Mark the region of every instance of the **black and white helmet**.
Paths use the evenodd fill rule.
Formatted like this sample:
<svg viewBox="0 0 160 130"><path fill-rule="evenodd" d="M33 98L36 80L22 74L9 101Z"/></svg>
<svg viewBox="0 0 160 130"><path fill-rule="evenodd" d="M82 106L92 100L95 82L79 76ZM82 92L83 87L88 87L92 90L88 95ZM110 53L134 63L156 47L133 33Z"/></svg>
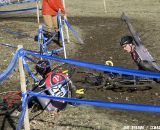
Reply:
<svg viewBox="0 0 160 130"><path fill-rule="evenodd" d="M38 61L38 62L35 68L36 68L37 73L38 73L43 77L48 73L52 70L51 69L49 61L45 60L41 60L43 61Z"/></svg>
<svg viewBox="0 0 160 130"><path fill-rule="evenodd" d="M120 45L122 46L126 44L133 44L133 37L131 36L124 36L121 38Z"/></svg>

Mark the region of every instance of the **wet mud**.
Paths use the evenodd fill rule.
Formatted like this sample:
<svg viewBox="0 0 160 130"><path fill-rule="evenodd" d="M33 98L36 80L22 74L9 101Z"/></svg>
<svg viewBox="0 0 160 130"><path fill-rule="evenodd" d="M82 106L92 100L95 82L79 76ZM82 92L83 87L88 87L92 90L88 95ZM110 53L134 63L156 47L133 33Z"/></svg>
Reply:
<svg viewBox="0 0 160 130"><path fill-rule="evenodd" d="M115 66L120 66L122 67L136 69L136 66L131 59L130 55L124 53L119 44L120 37L127 34L129 35L128 29L125 23L119 18L103 18L91 17L93 18L85 17L70 18L71 24L75 24L81 28L86 35L84 37L85 45L81 46L77 54L75 54L74 59L91 62L104 64L106 60L112 60ZM159 101L160 93L160 84L155 84L151 86L146 85L146 87L138 88L127 88L109 89L97 89L92 86L92 88L88 89L84 97L90 99L102 100L112 102L132 103L137 104L145 104L160 105L160 99ZM135 124L144 126L155 125L159 125L160 119L159 120L160 113L151 113L147 112L133 111L113 109L112 110L104 108L95 107L96 111L100 113L104 113L108 114L118 121L130 124ZM131 19L132 22L135 23L140 31L145 31L142 33L146 34L151 33L141 26L146 21L141 21L137 19ZM79 69L87 72L101 73L97 71L88 69ZM150 50L153 47L148 46ZM143 37L146 42L148 40ZM157 56L158 52L155 52ZM149 27L148 23L148 28L153 28Z"/></svg>
<svg viewBox="0 0 160 130"><path fill-rule="evenodd" d="M128 68L137 68L130 56L123 52L119 44L120 37L129 33L128 29L125 23L121 21L120 17L118 18L108 17L104 18L100 17L67 17L71 25L76 26L82 30L82 37L85 43L84 45L80 45L75 43L78 49L75 54L73 54L71 58L84 61L104 64L106 60L113 60L114 66L118 66ZM114 102L128 103L143 104L160 105L160 84L149 86L142 88L133 89L128 88L108 89L99 89L95 86L88 85L86 86L80 82L84 78L80 76L81 77L72 78L73 82L79 87L87 87L87 90L83 98L90 99L101 100L105 101ZM155 113L145 112L114 109L98 107L94 107L96 112L100 114L102 113L109 117L111 120L115 120L122 123L130 125L138 125L148 127L146 126L151 126L160 125L159 113ZM148 21L136 19L131 19L132 22L135 28L139 33L145 45L152 53L155 58L159 61L160 58L158 52L159 54L159 35L158 28L154 22L149 23ZM11 26L13 30L20 28L24 31L27 27L27 32L33 31L28 37L34 37L37 28L30 23L37 21L35 17L7 17L1 19L4 24L2 23L3 27L0 28L4 30L4 26ZM6 87L1 90L9 90L11 85L16 83L16 86L19 82L17 80L9 81L5 84L2 85ZM92 72L97 74L102 73L99 71L77 67L78 71ZM18 38L14 35L11 39L16 37L16 44L21 44L21 40L25 43L26 39L22 37ZM33 38L32 41L27 40L27 43L23 46L27 47L33 45ZM21 22L23 23L24 19L29 24L25 26L22 26ZM7 63L3 63L1 69L5 70ZM9 35L4 39L10 41ZM2 123L1 127L5 130L6 124L4 124L4 128ZM35 127L38 128L40 127L32 122ZM51 128L55 125L52 121ZM9 126L8 130L9 129L15 129ZM32 30L28 27L34 27ZM17 125L14 121L14 127ZM17 85L14 89L18 89ZM48 112L44 114L49 115ZM1 123L6 122L2 120ZM15 28L12 27L16 24ZM13 20L13 26L11 24ZM8 24L4 23L8 21ZM77 80L81 80L78 83ZM36 120L42 120L43 118ZM8 54L3 53L6 55L3 58ZM50 120L53 118L51 116ZM16 23L19 22L19 25ZM44 127L43 120L42 122ZM20 41L19 43L17 41ZM15 119L18 120L18 118Z"/></svg>

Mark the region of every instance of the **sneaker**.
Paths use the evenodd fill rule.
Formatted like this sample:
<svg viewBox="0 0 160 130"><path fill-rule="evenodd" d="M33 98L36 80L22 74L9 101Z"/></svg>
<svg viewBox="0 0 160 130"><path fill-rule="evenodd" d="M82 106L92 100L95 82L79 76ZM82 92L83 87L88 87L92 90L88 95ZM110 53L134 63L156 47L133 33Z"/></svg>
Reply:
<svg viewBox="0 0 160 130"><path fill-rule="evenodd" d="M45 31L43 35L44 35L45 38L49 40L49 39L53 37L53 34L50 32Z"/></svg>
<svg viewBox="0 0 160 130"><path fill-rule="evenodd" d="M56 34L54 38L53 39L53 40L60 41L60 32L59 31L54 33L56 33Z"/></svg>
<svg viewBox="0 0 160 130"><path fill-rule="evenodd" d="M45 42L49 41L52 37L54 38L50 41L53 41L58 44L61 45L60 40L60 32L59 31L57 32L56 33L54 37L53 36L54 33L46 31L45 31L43 35L44 35ZM34 41L38 41L38 36L37 34L34 38Z"/></svg>
<svg viewBox="0 0 160 130"><path fill-rule="evenodd" d="M47 42L51 37L52 39L52 35L53 36L51 32L46 31L45 30L43 34L44 36L44 37L46 40ZM38 36L37 34L34 38L34 41L38 41Z"/></svg>

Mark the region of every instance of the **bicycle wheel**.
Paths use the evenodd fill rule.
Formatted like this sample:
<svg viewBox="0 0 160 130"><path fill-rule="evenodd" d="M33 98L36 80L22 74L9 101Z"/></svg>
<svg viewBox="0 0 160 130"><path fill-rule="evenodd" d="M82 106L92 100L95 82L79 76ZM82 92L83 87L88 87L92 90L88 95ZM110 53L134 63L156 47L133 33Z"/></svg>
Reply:
<svg viewBox="0 0 160 130"><path fill-rule="evenodd" d="M128 88L131 87L129 88L145 87L151 85L155 83L152 79L139 77L126 75L122 75L114 73L104 73L104 76L105 80L103 82L103 88L120 88L124 87Z"/></svg>
<svg viewBox="0 0 160 130"><path fill-rule="evenodd" d="M113 81L113 85L116 87L144 87L154 84L154 81L150 79L142 78L137 78L137 77L134 79L126 79L122 78L116 79Z"/></svg>

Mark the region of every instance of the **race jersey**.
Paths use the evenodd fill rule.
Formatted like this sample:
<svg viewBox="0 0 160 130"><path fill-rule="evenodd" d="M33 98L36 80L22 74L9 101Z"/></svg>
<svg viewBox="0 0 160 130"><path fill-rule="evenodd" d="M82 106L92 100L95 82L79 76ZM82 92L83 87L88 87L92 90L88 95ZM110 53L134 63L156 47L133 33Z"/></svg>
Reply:
<svg viewBox="0 0 160 130"><path fill-rule="evenodd" d="M56 73L52 72L48 73L45 79L43 79L39 85L39 89L40 87L42 92L45 88L47 90L42 93L42 94L55 96L56 97L68 97L69 85L68 80L69 82L69 79L67 75L62 73ZM67 104L67 103L61 100L53 100L42 98L38 98L39 101L43 108L47 110L53 110L58 109L60 110L65 108Z"/></svg>
<svg viewBox="0 0 160 130"><path fill-rule="evenodd" d="M136 46L134 51L132 52L131 53L132 58L135 62L139 68L140 70L155 71L160 71L160 67L159 64L157 64L153 57L151 55L148 51L144 46L145 45L139 44L135 44L135 46ZM146 66L147 64L147 68Z"/></svg>
<svg viewBox="0 0 160 130"><path fill-rule="evenodd" d="M135 50L141 60L152 61L150 62L155 61L154 59L148 51L143 45L139 45L135 47L137 48Z"/></svg>
<svg viewBox="0 0 160 130"><path fill-rule="evenodd" d="M48 90L49 94L54 96L61 97L65 97L68 95L66 95L68 90L68 86L67 85L68 81L68 77L67 75L62 73L58 73L50 72L47 76L46 80L45 81L46 88L51 88L49 89Z"/></svg>

